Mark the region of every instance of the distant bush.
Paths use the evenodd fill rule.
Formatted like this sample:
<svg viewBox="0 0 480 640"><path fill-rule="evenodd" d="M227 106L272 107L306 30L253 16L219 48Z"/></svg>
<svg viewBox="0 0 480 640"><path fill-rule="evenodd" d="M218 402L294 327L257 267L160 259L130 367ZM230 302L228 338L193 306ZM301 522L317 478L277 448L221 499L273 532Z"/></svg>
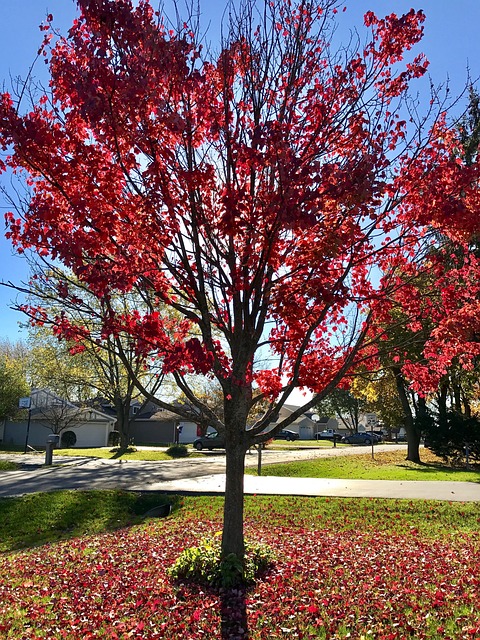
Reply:
<svg viewBox="0 0 480 640"><path fill-rule="evenodd" d="M189 453L187 448L185 445L181 444L171 445L166 451L166 454L172 457L173 458L177 458L188 457Z"/></svg>
<svg viewBox="0 0 480 640"><path fill-rule="evenodd" d="M468 444L469 456L470 463L480 463L480 422L478 418L472 417L468 418L458 413L450 412L445 420L429 424L424 430L426 446L437 455L442 458L447 462L454 465L460 464L465 461L466 452L465 450Z"/></svg>
<svg viewBox="0 0 480 640"><path fill-rule="evenodd" d="M76 434L72 431L66 431L61 434L61 439L60 444L61 448L71 448L75 446L77 439Z"/></svg>

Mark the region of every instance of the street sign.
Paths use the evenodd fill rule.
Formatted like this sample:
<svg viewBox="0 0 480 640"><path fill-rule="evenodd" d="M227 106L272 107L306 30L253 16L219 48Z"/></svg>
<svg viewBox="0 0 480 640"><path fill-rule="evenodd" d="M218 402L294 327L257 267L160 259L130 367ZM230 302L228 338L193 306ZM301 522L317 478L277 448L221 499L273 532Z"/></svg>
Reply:
<svg viewBox="0 0 480 640"><path fill-rule="evenodd" d="M373 427L377 425L377 417L375 413L370 413L372 414L366 414L366 420L367 424L369 427Z"/></svg>

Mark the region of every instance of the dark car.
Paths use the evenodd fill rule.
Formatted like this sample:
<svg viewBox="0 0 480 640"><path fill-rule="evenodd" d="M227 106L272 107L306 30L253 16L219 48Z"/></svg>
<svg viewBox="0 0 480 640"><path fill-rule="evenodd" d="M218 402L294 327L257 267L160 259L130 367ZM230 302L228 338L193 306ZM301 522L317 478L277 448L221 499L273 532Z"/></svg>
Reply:
<svg viewBox="0 0 480 640"><path fill-rule="evenodd" d="M274 436L274 439L283 439L289 441L293 441L299 439L299 434L295 432L288 430L282 430Z"/></svg>
<svg viewBox="0 0 480 640"><path fill-rule="evenodd" d="M215 448L225 448L225 439L224 435L217 432L212 432L197 438L193 443L193 447L198 451L205 449L211 450Z"/></svg>
<svg viewBox="0 0 480 640"><path fill-rule="evenodd" d="M361 433L357 433L346 436L341 440L347 444L366 444L371 445L373 439L373 444L380 442L377 436L368 432L363 432Z"/></svg>

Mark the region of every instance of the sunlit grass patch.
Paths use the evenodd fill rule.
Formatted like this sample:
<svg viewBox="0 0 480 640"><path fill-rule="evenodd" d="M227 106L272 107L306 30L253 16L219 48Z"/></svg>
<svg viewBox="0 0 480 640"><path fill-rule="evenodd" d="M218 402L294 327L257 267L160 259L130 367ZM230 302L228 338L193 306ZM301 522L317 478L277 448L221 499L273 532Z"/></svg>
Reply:
<svg viewBox="0 0 480 640"><path fill-rule="evenodd" d="M370 453L322 458L318 458L295 462L271 464L265 465L262 474L267 475L289 477L335 478L381 480L425 480L448 481L463 481L480 482L480 469L460 469L447 466L442 461L426 449L421 451L422 464L416 464L405 460L406 452L400 451L374 452L374 459ZM257 472L254 467L245 472L254 476Z"/></svg>
<svg viewBox="0 0 480 640"><path fill-rule="evenodd" d="M19 468L19 464L6 460L0 460L0 471L9 471L16 470Z"/></svg>

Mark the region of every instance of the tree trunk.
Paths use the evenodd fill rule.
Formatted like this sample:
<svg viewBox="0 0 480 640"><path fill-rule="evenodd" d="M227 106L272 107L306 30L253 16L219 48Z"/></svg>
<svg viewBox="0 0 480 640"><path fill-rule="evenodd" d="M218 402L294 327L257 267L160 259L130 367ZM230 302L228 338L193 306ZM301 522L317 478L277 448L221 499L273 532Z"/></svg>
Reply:
<svg viewBox="0 0 480 640"><path fill-rule="evenodd" d="M228 439L226 445L226 477L224 511L224 518L222 542L222 558L226 558L228 555L233 554L238 558L243 565L245 552L243 523L244 515L244 482L245 448L239 443L228 443Z"/></svg>
<svg viewBox="0 0 480 640"><path fill-rule="evenodd" d="M245 552L243 523L244 515L244 478L245 458L247 447L246 427L248 411L247 390L237 387L232 390L232 396L224 403L225 427L226 475L223 534L222 539L222 560L233 553L243 566Z"/></svg>
<svg viewBox="0 0 480 640"><path fill-rule="evenodd" d="M439 427L446 430L447 418L447 406L448 388L448 384L445 380L440 384L440 388L438 398L438 403L439 423Z"/></svg>
<svg viewBox="0 0 480 640"><path fill-rule="evenodd" d="M463 410L465 417L469 418L473 417L472 416L471 406L469 401L465 394L462 394L462 398Z"/></svg>
<svg viewBox="0 0 480 640"><path fill-rule="evenodd" d="M420 443L420 437L414 428L410 436L407 429L407 455L406 460L419 464L421 463L419 447Z"/></svg>
<svg viewBox="0 0 480 640"><path fill-rule="evenodd" d="M406 460L414 462L418 464L421 462L419 449L420 441L420 435L415 427L412 411L407 395L405 387L405 382L402 374L400 368L396 367L392 367L392 372L395 378L397 391L403 409L407 439L407 455Z"/></svg>
<svg viewBox="0 0 480 640"><path fill-rule="evenodd" d="M117 397L114 402L116 413L116 427L119 433L120 439L119 445L121 449L127 449L129 445L129 434L130 418L129 414L130 406L130 398L126 401L119 397Z"/></svg>
<svg viewBox="0 0 480 640"><path fill-rule="evenodd" d="M129 439L128 428L126 431L123 425L122 425L119 431L120 435L120 439L119 443L120 449L125 450L128 448L129 444Z"/></svg>

